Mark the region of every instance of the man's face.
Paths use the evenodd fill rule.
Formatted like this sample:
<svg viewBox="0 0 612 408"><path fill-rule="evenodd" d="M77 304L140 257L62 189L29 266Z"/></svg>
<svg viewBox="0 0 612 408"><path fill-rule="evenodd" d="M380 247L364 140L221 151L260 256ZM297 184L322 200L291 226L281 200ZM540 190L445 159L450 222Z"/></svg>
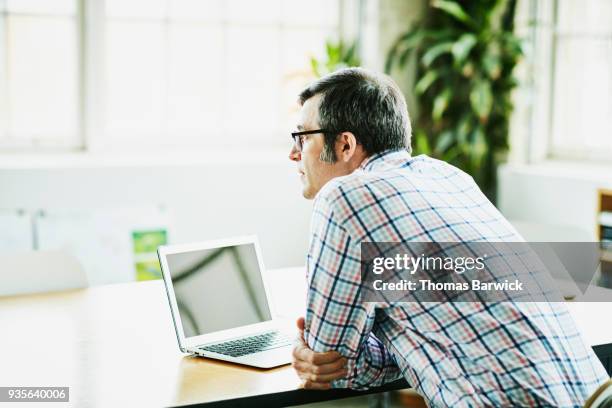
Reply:
<svg viewBox="0 0 612 408"><path fill-rule="evenodd" d="M303 185L303 196L308 199L313 199L321 188L331 179L340 175L341 169L338 163L328 163L321 161L320 157L324 146L324 134L312 134L303 136L303 145L301 153L297 150L296 145L292 147L289 157L291 160L296 162L298 171ZM321 95L316 95L305 101L302 107L298 123L298 131L315 130L320 128L318 114L318 109L321 98Z"/></svg>

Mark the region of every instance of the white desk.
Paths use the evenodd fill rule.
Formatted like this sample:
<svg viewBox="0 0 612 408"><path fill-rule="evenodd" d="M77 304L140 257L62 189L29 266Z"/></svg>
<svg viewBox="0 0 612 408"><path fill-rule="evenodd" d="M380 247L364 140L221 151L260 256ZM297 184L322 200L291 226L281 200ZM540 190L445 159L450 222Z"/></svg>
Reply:
<svg viewBox="0 0 612 408"><path fill-rule="evenodd" d="M570 312L573 317L587 344L594 346L606 344L612 344L612 290L592 286L587 292L596 291L600 294L609 297L610 302L584 302L574 301L566 302ZM267 271L267 279L272 289L274 303L282 305L280 312L283 317L303 316L305 309L306 281L304 267L294 267Z"/></svg>
<svg viewBox="0 0 612 408"><path fill-rule="evenodd" d="M583 297L594 299L609 299L609 302L579 302L581 296L577 296L575 301L568 301L566 304L578 328L581 332L585 343L591 346L608 372L612 372L612 290L591 286ZM295 267L267 271L267 277L272 290L274 303L282 306L279 310L283 317L293 318L297 316L303 316L305 309L306 283L304 267Z"/></svg>
<svg viewBox="0 0 612 408"><path fill-rule="evenodd" d="M299 380L289 365L265 371L207 359L189 357L180 353L177 346L164 289L161 281L151 282L101 286L87 289L53 293L0 298L0 386L69 386L71 403L54 403L53 406L97 407L116 406L164 406L192 404L196 406L276 406L319 401L357 395L347 390L312 392L298 389ZM273 304L283 316L292 317L304 314L305 284L304 268L286 268L269 271L267 275L271 288ZM612 343L612 327L609 323L612 312L612 302L598 303L570 303L568 305L588 344L596 347ZM20 407L36 407L41 403L20 403ZM397 389L406 385L397 385L386 389Z"/></svg>
<svg viewBox="0 0 612 408"><path fill-rule="evenodd" d="M348 390L312 391L299 389L300 381L292 368L288 365L268 370L257 369L209 359L186 356L179 351L163 284L160 280L154 281L100 286L84 289L42 294L0 297L0 387L70 387L70 402L55 402L48 406L61 407L162 407L179 405L223 407L247 406L260 407L287 406L354 396L363 394ZM371 391L376 392L405 388L405 382L397 382ZM20 402L19 407L41 407L40 402ZM0 407L9 406L0 402ZM415 402L414 407L423 406Z"/></svg>

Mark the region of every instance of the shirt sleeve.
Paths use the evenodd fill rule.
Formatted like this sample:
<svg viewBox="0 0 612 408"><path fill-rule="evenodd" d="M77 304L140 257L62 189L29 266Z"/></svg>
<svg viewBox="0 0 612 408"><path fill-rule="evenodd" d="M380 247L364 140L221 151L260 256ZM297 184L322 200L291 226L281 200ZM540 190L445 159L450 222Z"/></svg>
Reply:
<svg viewBox="0 0 612 408"><path fill-rule="evenodd" d="M348 375L346 379L336 380L331 384L335 388L365 389L397 379L400 373L394 358L387 350L384 345L372 332L375 321L375 303L362 303L360 299L360 243L352 239L348 231L339 223L333 210L325 198L318 197L315 202L311 227L311 239L307 262L308 288L305 339L311 349L318 352L336 350L348 360Z"/></svg>

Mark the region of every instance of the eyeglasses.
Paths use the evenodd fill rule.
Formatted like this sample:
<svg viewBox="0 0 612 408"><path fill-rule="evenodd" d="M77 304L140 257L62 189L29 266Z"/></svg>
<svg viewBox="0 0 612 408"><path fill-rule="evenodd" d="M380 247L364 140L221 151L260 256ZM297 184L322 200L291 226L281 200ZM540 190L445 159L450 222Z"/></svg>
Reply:
<svg viewBox="0 0 612 408"><path fill-rule="evenodd" d="M325 133L329 132L328 130L322 129L317 129L315 130L302 131L296 132L292 132L291 135L294 141L295 147L298 152L302 152L303 144L304 140L303 136L314 134Z"/></svg>

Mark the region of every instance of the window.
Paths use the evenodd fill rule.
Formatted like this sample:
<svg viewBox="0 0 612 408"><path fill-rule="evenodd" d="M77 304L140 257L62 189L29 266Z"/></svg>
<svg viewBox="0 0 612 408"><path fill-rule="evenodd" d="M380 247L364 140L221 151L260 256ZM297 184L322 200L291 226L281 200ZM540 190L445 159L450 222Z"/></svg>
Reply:
<svg viewBox="0 0 612 408"><path fill-rule="evenodd" d="M338 33L340 0L300 1L296 0L0 0L0 43L7 46L0 48L0 148L54 146L93 150L155 150L227 147L283 147L288 144L284 134L292 127L297 93L310 80L309 57L322 57L326 40L336 38Z"/></svg>
<svg viewBox="0 0 612 408"><path fill-rule="evenodd" d="M553 41L555 45L554 62L554 80L552 100L551 152L553 156L567 157L602 158L612 159L612 0L557 0L556 9L556 22Z"/></svg>
<svg viewBox="0 0 612 408"><path fill-rule="evenodd" d="M0 0L0 146L11 148L42 146L77 147L80 143L79 84L77 4L75 0Z"/></svg>
<svg viewBox="0 0 612 408"><path fill-rule="evenodd" d="M546 158L603 160L612 160L612 2L608 0L529 0L522 5L529 4L530 21L534 22L532 33L534 46L528 55L532 61L531 78L534 94L522 102L531 109L531 135L527 154L531 162Z"/></svg>

